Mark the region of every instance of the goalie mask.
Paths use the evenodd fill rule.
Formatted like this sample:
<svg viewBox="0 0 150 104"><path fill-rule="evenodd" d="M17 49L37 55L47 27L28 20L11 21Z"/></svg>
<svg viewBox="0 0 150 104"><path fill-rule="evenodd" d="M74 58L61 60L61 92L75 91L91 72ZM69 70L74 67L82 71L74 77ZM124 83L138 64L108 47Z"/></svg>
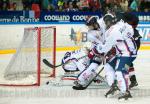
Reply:
<svg viewBox="0 0 150 104"><path fill-rule="evenodd" d="M93 17L88 18L86 21L86 26L88 26L89 30L98 30L99 29L99 25L97 21L97 17L91 16Z"/></svg>

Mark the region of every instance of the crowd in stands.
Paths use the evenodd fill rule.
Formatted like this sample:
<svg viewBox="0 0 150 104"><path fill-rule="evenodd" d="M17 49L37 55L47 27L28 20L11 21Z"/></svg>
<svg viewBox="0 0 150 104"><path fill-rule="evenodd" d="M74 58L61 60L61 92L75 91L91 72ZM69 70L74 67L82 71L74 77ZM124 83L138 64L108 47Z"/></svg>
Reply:
<svg viewBox="0 0 150 104"><path fill-rule="evenodd" d="M134 11L145 12L149 12L150 10L150 0L0 0L0 10L12 11L23 10L27 10L44 11L42 10L49 11L93 11L91 12L100 11L104 11L111 6L112 6L117 9L115 10L126 11Z"/></svg>

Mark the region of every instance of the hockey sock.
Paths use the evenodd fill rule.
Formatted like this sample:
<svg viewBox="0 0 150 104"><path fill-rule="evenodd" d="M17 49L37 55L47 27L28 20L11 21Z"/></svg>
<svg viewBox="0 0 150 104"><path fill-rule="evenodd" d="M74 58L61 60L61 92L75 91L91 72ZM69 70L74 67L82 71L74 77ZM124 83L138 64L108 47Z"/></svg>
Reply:
<svg viewBox="0 0 150 104"><path fill-rule="evenodd" d="M116 71L116 76L118 84L118 86L121 92L124 93L125 93L128 88L128 82L126 77L125 79L125 77L121 71Z"/></svg>

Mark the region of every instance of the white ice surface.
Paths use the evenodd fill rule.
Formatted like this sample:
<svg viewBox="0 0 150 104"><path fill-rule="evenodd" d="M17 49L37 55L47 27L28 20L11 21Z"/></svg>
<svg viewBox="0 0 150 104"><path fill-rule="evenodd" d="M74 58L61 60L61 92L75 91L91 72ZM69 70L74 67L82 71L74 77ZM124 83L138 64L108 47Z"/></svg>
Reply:
<svg viewBox="0 0 150 104"><path fill-rule="evenodd" d="M134 63L135 63L135 70L137 77L137 78L139 85L137 88L131 90L131 95L132 93L133 98L128 101L119 102L116 97L109 98L105 98L104 95L108 89L109 88L105 88L105 86L91 86L87 89L83 91L76 91L72 89L70 85L73 83L69 81L64 81L63 83L67 85L65 86L55 86L54 84L46 85L44 81L43 80L43 85L39 87L8 87L0 86L0 104L150 104L150 51L139 51L139 54L137 58ZM0 70L4 70L7 65L9 60L10 60L11 55L0 55ZM58 63L59 65L62 53L63 52L59 53L61 52L57 53L57 65ZM58 75L63 72L61 68L57 68L57 75ZM54 82L58 82L59 78L54 79L57 80ZM2 76L2 73L0 73L0 76Z"/></svg>

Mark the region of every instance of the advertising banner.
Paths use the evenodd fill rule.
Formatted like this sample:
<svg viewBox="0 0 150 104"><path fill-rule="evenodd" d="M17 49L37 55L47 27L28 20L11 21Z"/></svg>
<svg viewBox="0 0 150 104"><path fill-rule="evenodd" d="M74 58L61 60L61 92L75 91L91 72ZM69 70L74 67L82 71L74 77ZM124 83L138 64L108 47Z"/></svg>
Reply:
<svg viewBox="0 0 150 104"><path fill-rule="evenodd" d="M150 44L150 22L146 22L144 23L140 23L137 29L138 29L140 34L142 37L141 41L143 42L141 43Z"/></svg>
<svg viewBox="0 0 150 104"><path fill-rule="evenodd" d="M133 13L139 17L139 21L144 21L142 22L150 21L150 12L135 12Z"/></svg>
<svg viewBox="0 0 150 104"><path fill-rule="evenodd" d="M0 23L28 23L35 22L39 22L39 18L35 18L35 16L33 15L35 15L34 11L0 11Z"/></svg>
<svg viewBox="0 0 150 104"><path fill-rule="evenodd" d="M78 22L80 23L85 21L87 16L96 16L98 18L102 17L102 12L60 12L46 11L42 11L39 13L39 17L36 17L35 19L36 12L35 12L31 10L29 11L0 11L0 23L27 23L25 24L30 23L36 23L53 22L59 22L57 23L62 22L66 23L69 22ZM135 14L139 17L139 20L143 22L143 21L146 22L150 21L150 12L132 12Z"/></svg>
<svg viewBox="0 0 150 104"><path fill-rule="evenodd" d="M84 22L85 21L87 16L97 16L95 17L99 18L103 15L102 14L101 12L41 12L40 21L43 22Z"/></svg>

